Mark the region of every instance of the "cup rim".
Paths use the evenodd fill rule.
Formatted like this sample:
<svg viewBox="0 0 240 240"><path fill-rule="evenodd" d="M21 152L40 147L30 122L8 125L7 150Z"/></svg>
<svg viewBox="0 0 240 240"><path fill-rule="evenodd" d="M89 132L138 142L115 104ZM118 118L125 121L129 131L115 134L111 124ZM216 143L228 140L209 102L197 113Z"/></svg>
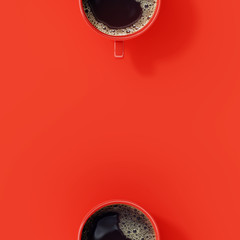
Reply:
<svg viewBox="0 0 240 240"><path fill-rule="evenodd" d="M88 219L96 212L102 208L110 205L119 204L123 204L131 206L141 211L150 221L154 229L156 240L160 240L160 236L158 228L156 223L152 216L144 209L137 204L130 201L122 200L110 200L101 203L94 207L86 214L81 223L80 226L78 233L78 239L76 240L81 240L82 232L85 225Z"/></svg>
<svg viewBox="0 0 240 240"><path fill-rule="evenodd" d="M79 0L79 3L80 11L85 21L94 31L103 36L114 40L116 41L120 41L127 40L134 38L140 35L150 28L150 26L156 21L157 17L159 14L161 3L162 0L155 0L157 1L156 6L156 8L153 15L147 24L142 28L138 31L134 33L128 35L120 36L113 36L102 32L92 25L88 18L87 17L84 11L82 1L84 0Z"/></svg>

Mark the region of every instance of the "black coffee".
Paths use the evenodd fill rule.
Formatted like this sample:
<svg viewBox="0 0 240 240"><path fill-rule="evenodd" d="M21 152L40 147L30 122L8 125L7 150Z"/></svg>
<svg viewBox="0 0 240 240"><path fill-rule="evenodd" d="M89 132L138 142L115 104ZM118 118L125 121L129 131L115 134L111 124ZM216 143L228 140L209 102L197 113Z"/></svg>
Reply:
<svg viewBox="0 0 240 240"><path fill-rule="evenodd" d="M83 229L82 236L81 240L156 240L153 227L149 219L139 210L128 205L120 204L107 206L101 209L91 216L87 221Z"/></svg>
<svg viewBox="0 0 240 240"><path fill-rule="evenodd" d="M98 216L96 219L95 225L93 227L89 240L128 240L123 233L119 227L119 215L120 214L112 212L114 213L108 213L102 216Z"/></svg>
<svg viewBox="0 0 240 240"><path fill-rule="evenodd" d="M156 7L156 0L82 0L84 10L87 17L92 25L102 32L111 35L119 36L123 35L127 35L135 32L139 30L146 25L151 18L155 11Z"/></svg>
<svg viewBox="0 0 240 240"><path fill-rule="evenodd" d="M93 14L97 21L101 22L107 25L108 27L113 28L124 28L129 26L133 24L141 17L142 13L142 9L139 2L137 2L134 0L88 0L91 9Z"/></svg>

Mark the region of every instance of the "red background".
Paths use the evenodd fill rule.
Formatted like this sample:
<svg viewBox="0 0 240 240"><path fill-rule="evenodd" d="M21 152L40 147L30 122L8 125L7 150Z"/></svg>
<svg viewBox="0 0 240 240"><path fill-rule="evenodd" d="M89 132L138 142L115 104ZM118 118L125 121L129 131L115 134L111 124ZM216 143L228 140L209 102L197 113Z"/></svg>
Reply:
<svg viewBox="0 0 240 240"><path fill-rule="evenodd" d="M126 43L126 57L122 60L113 59L113 42L99 36L86 25L80 14L77 0L21 0L10 0L1 2L1 21L0 122L0 239L8 240L17 239L31 240L76 239L79 225L86 212L101 201L116 198L134 201L150 212L157 221L163 240L214 240L239 240L240 198L239 190L240 176L240 126L240 78L239 69L240 43L239 17L240 5L238 0L163 0L158 20L147 33Z"/></svg>

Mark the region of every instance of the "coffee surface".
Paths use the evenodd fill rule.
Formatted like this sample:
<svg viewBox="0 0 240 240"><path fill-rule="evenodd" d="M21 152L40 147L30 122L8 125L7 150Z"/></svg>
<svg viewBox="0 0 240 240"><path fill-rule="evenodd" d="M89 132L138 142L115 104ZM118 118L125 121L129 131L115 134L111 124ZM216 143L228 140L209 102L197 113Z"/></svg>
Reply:
<svg viewBox="0 0 240 240"><path fill-rule="evenodd" d="M139 2L137 2L134 0L88 0L92 12L96 20L105 24L110 28L124 28L129 26L134 23L141 17L142 13L142 9Z"/></svg>
<svg viewBox="0 0 240 240"><path fill-rule="evenodd" d="M128 239L127 239L119 227L119 215L120 214L112 212L114 213L109 213L102 216L100 216L97 218L91 234L89 240L130 240Z"/></svg>
<svg viewBox="0 0 240 240"><path fill-rule="evenodd" d="M147 24L153 15L155 11L156 7L156 0L82 0L83 8L88 19L92 25L100 31L109 35L118 36L123 36L137 32Z"/></svg>
<svg viewBox="0 0 240 240"><path fill-rule="evenodd" d="M81 240L156 240L154 230L152 225L149 219L139 210L128 205L120 204L107 206L101 209L95 213L89 218L84 226Z"/></svg>

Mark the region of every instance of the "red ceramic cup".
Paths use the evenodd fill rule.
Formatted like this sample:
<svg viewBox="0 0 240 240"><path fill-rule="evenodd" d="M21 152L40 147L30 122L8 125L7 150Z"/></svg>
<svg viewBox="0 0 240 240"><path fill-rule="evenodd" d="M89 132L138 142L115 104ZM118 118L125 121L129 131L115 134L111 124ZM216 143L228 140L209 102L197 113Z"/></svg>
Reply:
<svg viewBox="0 0 240 240"><path fill-rule="evenodd" d="M142 28L138 31L134 33L126 35L127 36L114 36L106 34L102 32L93 26L86 16L84 11L83 6L82 0L79 0L79 4L81 13L85 21L90 27L101 35L110 39L114 41L114 56L117 58L123 58L124 54L124 41L127 40L134 38L144 33L153 23L156 19L159 13L161 2L161 0L157 0L156 7L155 11L153 15L147 24Z"/></svg>
<svg viewBox="0 0 240 240"><path fill-rule="evenodd" d="M81 240L82 234L83 229L88 219L95 213L102 208L110 205L121 204L128 205L133 207L141 211L150 221L154 229L156 240L160 240L160 236L157 225L154 220L148 212L141 207L136 204L132 202L121 200L110 200L112 201L107 201L102 203L98 205L88 212L88 213L84 218L80 226L79 232L78 235L78 240Z"/></svg>

